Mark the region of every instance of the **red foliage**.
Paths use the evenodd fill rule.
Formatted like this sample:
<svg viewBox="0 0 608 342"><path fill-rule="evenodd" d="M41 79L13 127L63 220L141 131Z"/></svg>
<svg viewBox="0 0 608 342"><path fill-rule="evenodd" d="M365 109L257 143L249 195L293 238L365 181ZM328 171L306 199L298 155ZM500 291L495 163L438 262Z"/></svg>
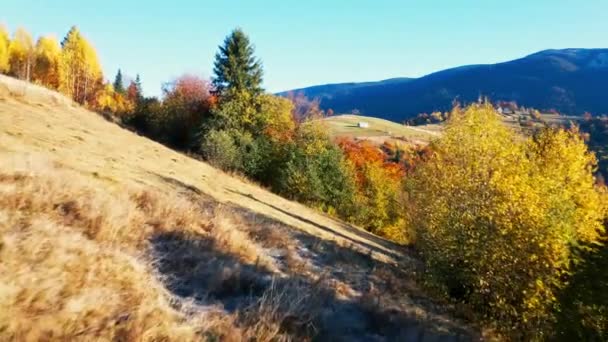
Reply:
<svg viewBox="0 0 608 342"><path fill-rule="evenodd" d="M134 82L130 82L129 86L127 88L127 99L132 102L136 103L140 95L140 92L136 83Z"/></svg>
<svg viewBox="0 0 608 342"><path fill-rule="evenodd" d="M347 159L353 163L359 183L364 180L364 176L363 172L364 168L370 166L381 167L387 172L387 176L393 180L401 180L405 175L405 168L400 164L393 162L387 160L387 155L378 147L368 141L354 141L350 139L343 138L338 140L338 144L343 151Z"/></svg>
<svg viewBox="0 0 608 342"><path fill-rule="evenodd" d="M199 104L204 103L209 105L211 101L215 101L214 97L211 94L211 83L203 78L189 74L184 74L173 81L164 85L163 90L166 99L178 98L185 103L192 104Z"/></svg>

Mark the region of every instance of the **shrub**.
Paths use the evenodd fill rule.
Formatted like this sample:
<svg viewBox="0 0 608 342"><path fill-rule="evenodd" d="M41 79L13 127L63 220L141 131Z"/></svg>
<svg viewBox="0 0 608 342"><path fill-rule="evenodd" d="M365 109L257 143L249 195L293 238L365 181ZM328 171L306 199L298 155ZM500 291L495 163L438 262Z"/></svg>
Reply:
<svg viewBox="0 0 608 342"><path fill-rule="evenodd" d="M551 318L550 311L572 260L572 246L581 241L591 242L598 239L597 232L601 226L602 207L598 192L593 185L594 156L586 151L585 145L574 132L544 131L534 140L524 140L501 123L498 116L489 104L469 106L465 111L454 109L443 136L431 145L427 160L418 166L408 181L410 223L417 240L417 245L426 263L431 282L439 286L454 298L472 305L483 318L494 322L504 331L515 336L544 337Z"/></svg>
<svg viewBox="0 0 608 342"><path fill-rule="evenodd" d="M348 218L352 215L355 182L354 175L348 165L341 150L331 142L321 126L316 122L312 121L301 125L298 129L294 140L285 151L285 161L273 183L273 189L277 192L305 203L316 206L329 211L336 211L340 216Z"/></svg>
<svg viewBox="0 0 608 342"><path fill-rule="evenodd" d="M557 315L558 319L555 325L555 338L564 341L604 341L608 339L608 271L608 245L604 244L597 246L589 246L592 248L581 251L582 262L577 266L576 271L559 297L559 305Z"/></svg>
<svg viewBox="0 0 608 342"><path fill-rule="evenodd" d="M403 214L401 206L402 184L404 177L404 169L398 164L387 160L387 155L378 147L368 142L357 142L350 140L341 140L339 145L345 154L356 180L356 188L355 201L356 209L353 219L356 223L377 234L385 236L399 242L405 242L405 237L399 233L401 231Z"/></svg>
<svg viewBox="0 0 608 342"><path fill-rule="evenodd" d="M242 163L239 149L235 143L233 138L228 131L222 131L212 130L204 137L201 146L201 151L204 157L213 165L224 170L241 170Z"/></svg>

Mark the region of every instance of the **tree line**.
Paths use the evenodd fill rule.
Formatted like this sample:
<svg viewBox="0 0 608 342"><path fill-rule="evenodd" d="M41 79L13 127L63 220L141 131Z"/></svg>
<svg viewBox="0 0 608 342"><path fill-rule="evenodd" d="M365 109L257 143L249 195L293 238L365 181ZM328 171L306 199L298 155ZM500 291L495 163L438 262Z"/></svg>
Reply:
<svg viewBox="0 0 608 342"><path fill-rule="evenodd" d="M11 37L5 27L0 26L0 73L41 85L64 94L78 103L94 110L115 113L127 113L133 110L138 99L141 95L141 85L136 81L132 81L126 90L122 85L122 80L113 84L105 80L101 66L95 48L82 34L77 27L73 26L60 43L53 35L39 37L35 43L31 35L23 28L18 28Z"/></svg>

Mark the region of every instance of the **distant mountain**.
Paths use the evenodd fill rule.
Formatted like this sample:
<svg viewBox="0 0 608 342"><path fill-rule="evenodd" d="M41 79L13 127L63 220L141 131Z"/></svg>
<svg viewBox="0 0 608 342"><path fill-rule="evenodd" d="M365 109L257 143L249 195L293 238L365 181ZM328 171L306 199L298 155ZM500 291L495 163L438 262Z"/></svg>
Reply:
<svg viewBox="0 0 608 342"><path fill-rule="evenodd" d="M376 82L329 84L293 90L302 93L310 98L318 98L321 102L321 107L325 109L331 108L337 113L347 113L356 109L361 113L395 121L400 121L424 112L429 113L436 110L444 111L449 110L455 100L465 103L476 101L480 96L488 97L493 101L515 101L520 105L542 109L555 109L564 113L579 115L587 111L595 114L608 113L608 49L565 49L563 50L545 50L520 59L502 63L485 65L471 65L439 71L417 79L405 78L392 79Z"/></svg>
<svg viewBox="0 0 608 342"><path fill-rule="evenodd" d="M286 91L279 93L279 95L287 96L290 92L297 94L302 93L311 99L315 98L322 99L330 99L337 96L349 96L355 89L378 86L389 84L395 85L409 82L416 79L412 78L401 77L399 78L393 78L380 81L368 82L360 82L340 83L320 85Z"/></svg>

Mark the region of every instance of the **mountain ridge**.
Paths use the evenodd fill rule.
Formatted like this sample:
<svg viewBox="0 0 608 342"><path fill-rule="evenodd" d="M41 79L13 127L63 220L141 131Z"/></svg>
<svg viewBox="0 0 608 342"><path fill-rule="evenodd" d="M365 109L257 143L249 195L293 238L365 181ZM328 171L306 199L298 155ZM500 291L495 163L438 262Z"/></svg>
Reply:
<svg viewBox="0 0 608 342"><path fill-rule="evenodd" d="M284 96L290 92L300 93L310 98L318 98L322 109L332 109L337 113L348 113L356 109L361 113L395 121L401 121L424 112L445 111L450 109L454 101L469 103L475 101L481 96L487 97L493 101L515 101L520 105L546 110L553 109L569 114L580 115L587 111L596 114L608 112L608 103L602 100L603 91L608 88L608 49L567 48L542 50L517 59L493 64L477 64L460 66L434 72L418 78L396 78L373 82L355 82L330 84L307 87L279 93Z"/></svg>

